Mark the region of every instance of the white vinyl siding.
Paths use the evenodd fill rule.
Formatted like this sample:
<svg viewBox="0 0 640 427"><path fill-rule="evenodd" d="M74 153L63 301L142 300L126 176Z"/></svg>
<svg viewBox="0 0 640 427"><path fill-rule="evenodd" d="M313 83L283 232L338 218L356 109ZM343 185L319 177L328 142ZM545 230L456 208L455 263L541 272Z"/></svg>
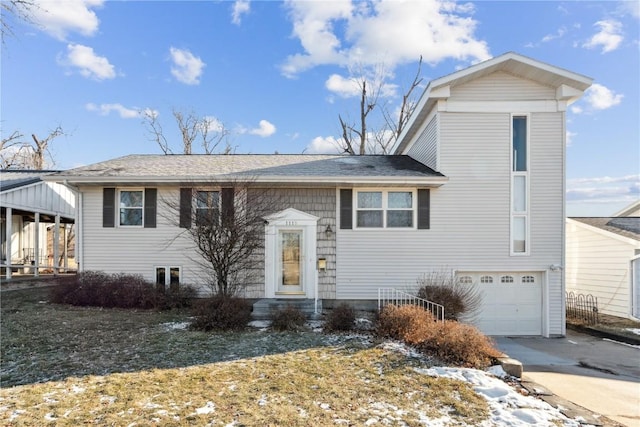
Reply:
<svg viewBox="0 0 640 427"><path fill-rule="evenodd" d="M431 168L438 171L438 115L434 115L422 132L407 154Z"/></svg>
<svg viewBox="0 0 640 427"><path fill-rule="evenodd" d="M463 85L452 87L450 100L469 101L510 101L533 100L554 100L556 95L554 88L543 86L532 81L517 77L505 72L496 72L482 78L474 80Z"/></svg>
<svg viewBox="0 0 640 427"><path fill-rule="evenodd" d="M180 267L180 283L198 286L209 280L198 265L193 242L178 226L179 219L177 209L174 216L168 214L164 200L179 207L179 187L158 187L157 223L156 228L130 227L102 228L102 212L103 196L101 187L81 187L82 197L83 220L81 224L84 244L82 248L83 262L80 268L84 270L99 270L108 273L117 273L124 272L141 275L147 280L155 284L156 276L156 267ZM336 231L336 191L332 188L306 189L285 189L272 189L274 196L280 198L284 207L292 207L319 217L317 235L317 256L327 260L327 270L318 277L320 298L335 299L335 232L326 235L327 226ZM243 295L248 298L264 298L264 249L259 249L256 254L256 283L250 284ZM200 287L202 294L209 292L208 288Z"/></svg>
<svg viewBox="0 0 640 427"><path fill-rule="evenodd" d="M601 313L622 317L629 317L631 313L631 286L632 280L631 261L635 255L635 250L640 248L640 240L634 244L630 239L620 239L605 231L596 231L589 226L569 219L567 224L566 271L567 291L572 291L576 293L590 294L598 298L598 306Z"/></svg>
<svg viewBox="0 0 640 427"><path fill-rule="evenodd" d="M182 283L196 283L201 282L196 265L189 258L192 244L184 235L178 236L181 230L177 226L178 218L172 219L164 215L167 208L163 208L161 200L178 200L178 189L158 188L158 211L156 228L126 227L106 228L102 227L102 216L103 196L101 187L87 187L82 189L83 214L81 223L83 239L83 257L82 270L96 270L112 273L124 272L142 275L145 279L155 283L155 266L185 266L182 271Z"/></svg>
<svg viewBox="0 0 640 427"><path fill-rule="evenodd" d="M440 135L440 171L450 180L442 186L431 190L431 230L419 230L409 233L386 233L382 230L337 230L337 297L345 299L375 299L378 287L412 288L421 274L431 269L447 268L468 271L545 271L553 264L562 265L563 231L563 164L564 154L562 113L533 113L529 114L531 139L530 156L530 257L514 257L510 255L510 228L511 197L510 182L511 140L510 136L511 113L439 113ZM548 333L552 335L564 335L563 289L561 276L549 275L550 284L548 313L550 318Z"/></svg>

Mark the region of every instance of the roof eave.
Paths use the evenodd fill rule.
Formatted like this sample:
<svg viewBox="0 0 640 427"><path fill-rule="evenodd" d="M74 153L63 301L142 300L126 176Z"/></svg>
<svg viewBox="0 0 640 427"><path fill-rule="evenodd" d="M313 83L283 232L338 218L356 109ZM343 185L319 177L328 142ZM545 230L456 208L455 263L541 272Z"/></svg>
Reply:
<svg viewBox="0 0 640 427"><path fill-rule="evenodd" d="M369 177L357 176L332 176L320 177L298 176L257 176L228 174L213 176L185 176L179 177L147 176L115 177L111 176L99 177L55 176L56 180L49 176L46 181L50 181L73 185L135 184L159 184L174 185L183 183L232 182L250 182L258 184L263 183L267 184L326 185L348 184L359 185L398 185L439 187L447 182L448 178L444 176L373 176Z"/></svg>

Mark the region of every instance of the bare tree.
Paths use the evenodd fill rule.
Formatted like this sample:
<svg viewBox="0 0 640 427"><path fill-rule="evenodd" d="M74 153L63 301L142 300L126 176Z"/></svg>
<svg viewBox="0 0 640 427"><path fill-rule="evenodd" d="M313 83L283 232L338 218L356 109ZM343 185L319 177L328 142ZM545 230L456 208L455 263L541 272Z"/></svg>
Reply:
<svg viewBox="0 0 640 427"><path fill-rule="evenodd" d="M33 23L33 17L32 15L34 10L39 8L38 4L33 0L2 0L0 3L1 6L0 11L0 34L3 45L5 42L5 37L14 35L13 27L9 21L10 16L27 23Z"/></svg>
<svg viewBox="0 0 640 427"><path fill-rule="evenodd" d="M185 113L173 108L173 115L182 139L182 150L183 154L192 154L194 149L193 146L198 139L205 154L213 154L218 152L222 154L229 154L233 151L228 140L230 132L225 126L214 118L205 116L200 118L192 111ZM175 154L170 144L158 119L158 113L150 110L143 111L143 122L152 141L156 142L164 154ZM224 148L219 146L225 142Z"/></svg>
<svg viewBox="0 0 640 427"><path fill-rule="evenodd" d="M360 91L359 125L349 124L343 120L341 114L339 117L342 133L342 139L344 152L353 155L357 154L362 155L367 152L367 117L373 111L376 106L379 94L380 86L371 94L367 93L367 81L364 77L356 81Z"/></svg>
<svg viewBox="0 0 640 427"><path fill-rule="evenodd" d="M360 95L359 116L358 124L349 123L339 114L341 134L340 148L346 153L353 155L360 155L376 153L386 154L391 150L415 109L417 105L414 96L414 91L421 83L422 56L421 55L416 74L410 86L403 95L400 109L397 116L390 111L387 104L379 105L379 100L385 84L384 69L380 66L371 80L376 83L372 91L367 91L367 77L358 78L355 82L358 86ZM370 115L377 107L380 111L385 123L377 129L370 126Z"/></svg>
<svg viewBox="0 0 640 427"><path fill-rule="evenodd" d="M44 139L40 139L34 134L32 134L33 143L28 142L23 140L23 135L17 131L13 132L10 136L2 140L2 144L0 147L0 165L3 169L12 168L34 169L39 170L45 169L47 165L47 157L52 165L54 162L49 149L49 145L53 139L66 134L59 125L47 135Z"/></svg>
<svg viewBox="0 0 640 427"><path fill-rule="evenodd" d="M259 274L256 268L260 265L256 256L264 246L265 217L279 209L278 198L273 191L256 186L253 180L237 180L226 182L211 182L187 188L181 188L179 197L162 199L164 205L163 214L169 221L184 230L180 235L186 235L189 241L193 243L195 255L192 259L206 275L209 286L213 294L225 297L237 295L249 284L254 283Z"/></svg>

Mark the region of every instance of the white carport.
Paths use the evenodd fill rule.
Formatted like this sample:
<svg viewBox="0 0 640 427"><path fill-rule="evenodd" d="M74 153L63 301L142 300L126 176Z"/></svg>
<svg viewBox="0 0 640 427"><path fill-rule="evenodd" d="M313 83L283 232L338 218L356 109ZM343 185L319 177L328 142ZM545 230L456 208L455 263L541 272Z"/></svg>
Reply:
<svg viewBox="0 0 640 427"><path fill-rule="evenodd" d="M55 171L13 170L2 170L0 174L0 239L2 247L0 259L1 274L9 280L14 272L26 273L38 276L41 271L47 270L55 274L69 269L69 240L71 228L75 221L75 194L64 185L42 181L41 177Z"/></svg>

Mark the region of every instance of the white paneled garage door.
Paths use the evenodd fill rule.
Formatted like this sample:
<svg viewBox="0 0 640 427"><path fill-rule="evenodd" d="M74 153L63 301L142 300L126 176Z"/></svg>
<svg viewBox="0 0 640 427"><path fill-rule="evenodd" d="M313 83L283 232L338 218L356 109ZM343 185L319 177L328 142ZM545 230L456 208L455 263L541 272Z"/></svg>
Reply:
<svg viewBox="0 0 640 427"><path fill-rule="evenodd" d="M534 273L528 272L489 273L477 272L457 272L459 280L472 286L477 286L482 295L482 305L474 323L482 332L488 335L542 335L542 274L538 272Z"/></svg>

